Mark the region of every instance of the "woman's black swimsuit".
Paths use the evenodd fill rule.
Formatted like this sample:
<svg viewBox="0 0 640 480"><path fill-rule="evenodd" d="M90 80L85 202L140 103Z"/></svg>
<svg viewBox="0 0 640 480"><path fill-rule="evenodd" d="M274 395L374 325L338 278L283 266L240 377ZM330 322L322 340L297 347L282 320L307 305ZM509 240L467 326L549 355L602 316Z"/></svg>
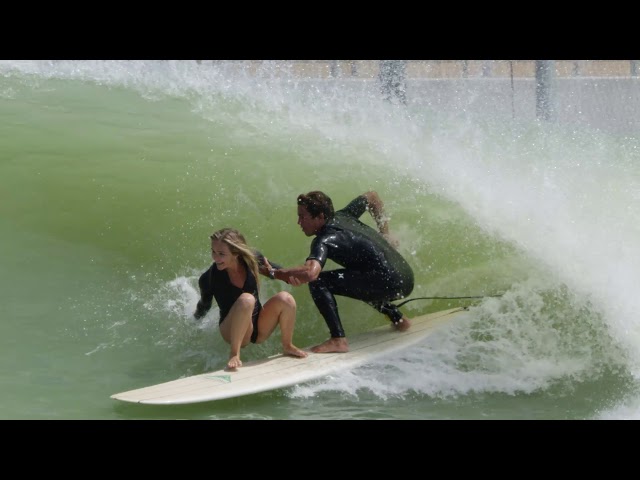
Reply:
<svg viewBox="0 0 640 480"><path fill-rule="evenodd" d="M242 293L249 293L253 295L256 301L252 316L253 330L250 342L255 343L258 335L258 319L262 306L258 295L257 282L255 277L249 268L246 268L247 272L247 277L242 288L238 288L231 284L227 270L218 270L217 266L214 262L209 269L199 277L199 285L201 296L194 314L196 319L202 318L210 309L214 297L220 311L219 324L223 322L228 314L232 306ZM256 253L260 263L263 258L261 254Z"/></svg>

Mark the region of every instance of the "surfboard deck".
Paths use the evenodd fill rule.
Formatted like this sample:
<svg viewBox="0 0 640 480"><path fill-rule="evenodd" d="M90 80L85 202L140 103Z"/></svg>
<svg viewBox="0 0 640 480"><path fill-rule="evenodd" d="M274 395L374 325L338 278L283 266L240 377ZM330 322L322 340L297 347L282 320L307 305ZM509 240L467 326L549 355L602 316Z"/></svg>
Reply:
<svg viewBox="0 0 640 480"><path fill-rule="evenodd" d="M352 368L389 353L412 345L427 337L437 327L450 321L461 313L468 311L464 308L454 308L421 316L411 319L412 325L408 331L398 332L390 324L348 337L349 343L349 353L312 353L309 346L303 350L309 352L308 358L299 358L278 354L259 360L243 362L243 366L235 371L223 369L111 395L112 399L141 404L167 405L188 404L225 399L277 389L320 378L338 370Z"/></svg>

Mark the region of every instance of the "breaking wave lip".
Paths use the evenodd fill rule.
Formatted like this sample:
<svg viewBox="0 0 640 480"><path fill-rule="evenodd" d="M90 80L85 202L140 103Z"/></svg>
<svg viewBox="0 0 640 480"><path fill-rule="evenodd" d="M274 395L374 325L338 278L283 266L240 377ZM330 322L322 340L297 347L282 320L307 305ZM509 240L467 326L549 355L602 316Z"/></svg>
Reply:
<svg viewBox="0 0 640 480"><path fill-rule="evenodd" d="M335 391L356 399L363 395L373 395L384 401L418 395L435 400L455 401L458 397L477 394L490 394L527 395L551 390L561 382L569 385L598 379L610 364L620 360L615 346L605 341L599 344L599 338L605 326L597 315L592 317L592 324L585 327L580 317L568 318L547 312L539 296L523 288L518 292L520 305L509 310L501 300L493 299L475 307L470 307L468 315L440 328L418 345L371 362L356 369L335 373L325 378L294 387L289 393L292 398L308 398ZM575 324L565 327L567 335L563 339L557 329L557 322L566 320ZM599 350L605 351L603 358L593 352ZM582 343L586 339L592 343Z"/></svg>

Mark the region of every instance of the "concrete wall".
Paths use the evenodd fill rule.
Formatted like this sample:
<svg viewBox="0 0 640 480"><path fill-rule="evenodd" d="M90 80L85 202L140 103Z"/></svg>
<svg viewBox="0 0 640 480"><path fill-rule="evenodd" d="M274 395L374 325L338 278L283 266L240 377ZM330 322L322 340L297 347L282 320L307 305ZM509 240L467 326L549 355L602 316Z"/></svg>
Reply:
<svg viewBox="0 0 640 480"><path fill-rule="evenodd" d="M414 108L424 107L439 112L484 117L536 121L536 94L535 61L478 61L448 60L444 61L410 60L406 62L406 98L408 106ZM571 126L592 128L616 134L640 136L640 62L632 60L593 61L589 60L555 60L551 84L554 113L552 121ZM380 60L352 61L297 61L238 61L225 63L254 75L272 78L296 78L298 85L308 83L319 91L326 90L328 94L337 89L363 92L368 95L381 95L380 83L378 79ZM218 61L201 61L205 64Z"/></svg>
<svg viewBox="0 0 640 480"><path fill-rule="evenodd" d="M567 77L554 79L552 86L552 101L555 108L555 115L553 120L565 125L586 126L611 133L640 135L640 78L622 77ZM440 112L463 113L480 117L488 115L527 121L536 120L536 95L534 79L514 79L513 85L509 79L470 78L466 79L433 80L419 79L407 80L407 95L409 104L426 106Z"/></svg>
<svg viewBox="0 0 640 480"><path fill-rule="evenodd" d="M406 67L407 78L431 78L506 77L527 78L535 78L535 60L407 60ZM265 61L247 60L232 62L243 68L247 68L254 73L258 73L267 64L271 64L270 75L279 70L284 75L292 74L300 78L338 78L353 77L365 79L377 78L380 60L293 60ZM640 61L632 60L555 60L555 76L560 77L590 76L607 77L627 77L640 75ZM208 60L203 62L216 62Z"/></svg>

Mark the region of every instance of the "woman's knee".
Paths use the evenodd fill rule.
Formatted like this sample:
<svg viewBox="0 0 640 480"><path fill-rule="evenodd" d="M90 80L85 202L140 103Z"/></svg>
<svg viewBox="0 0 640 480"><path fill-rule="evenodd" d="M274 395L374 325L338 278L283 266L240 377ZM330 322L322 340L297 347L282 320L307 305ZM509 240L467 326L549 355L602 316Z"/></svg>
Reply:
<svg viewBox="0 0 640 480"><path fill-rule="evenodd" d="M277 294L276 293L276 297L280 303L282 303L285 308L292 309L296 309L296 302L294 297L290 293L285 291L282 291Z"/></svg>
<svg viewBox="0 0 640 480"><path fill-rule="evenodd" d="M252 311L255 306L256 301L255 297L251 294L247 293L242 293L235 302L235 305L244 309L247 309Z"/></svg>

